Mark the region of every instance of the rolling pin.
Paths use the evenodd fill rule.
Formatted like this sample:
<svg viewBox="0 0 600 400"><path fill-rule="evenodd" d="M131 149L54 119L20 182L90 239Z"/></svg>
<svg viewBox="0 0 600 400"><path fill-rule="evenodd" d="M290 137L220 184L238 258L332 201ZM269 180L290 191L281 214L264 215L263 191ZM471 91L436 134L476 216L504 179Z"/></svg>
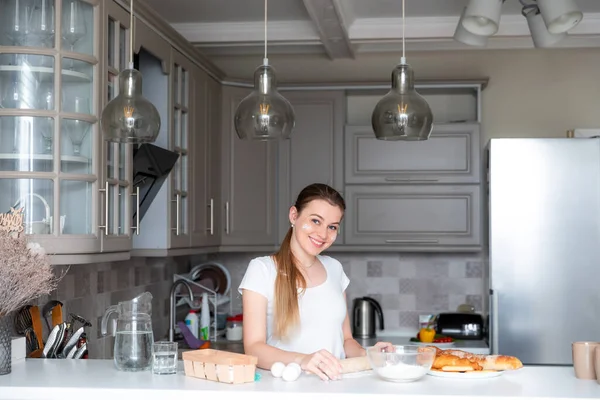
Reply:
<svg viewBox="0 0 600 400"><path fill-rule="evenodd" d="M342 366L342 374L346 374L370 370L372 369L367 357L363 356L364 357L356 357L339 360Z"/></svg>

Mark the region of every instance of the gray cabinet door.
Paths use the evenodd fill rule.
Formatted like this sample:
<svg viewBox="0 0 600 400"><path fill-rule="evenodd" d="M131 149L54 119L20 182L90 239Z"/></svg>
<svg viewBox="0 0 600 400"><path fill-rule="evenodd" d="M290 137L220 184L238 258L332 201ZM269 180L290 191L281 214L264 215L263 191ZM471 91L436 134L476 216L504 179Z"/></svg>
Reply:
<svg viewBox="0 0 600 400"><path fill-rule="evenodd" d="M479 123L462 123L460 124L445 124L435 125L429 140L408 142L404 141L384 141L376 140L371 127L347 126L345 134L345 182L352 184L369 184L373 183L390 184L415 183L478 183L480 179L480 154Z"/></svg>
<svg viewBox="0 0 600 400"><path fill-rule="evenodd" d="M279 205L279 241L283 240L290 226L288 217L289 209L295 201L300 191L306 186L313 183L325 183L340 191L343 189L343 127L345 119L344 107L345 97L343 92L339 91L291 92L282 94L292 103L296 118L295 127L290 140L279 143L278 183ZM343 242L342 232L339 232L336 244Z"/></svg>
<svg viewBox="0 0 600 400"><path fill-rule="evenodd" d="M242 246L275 245L277 241L276 153L278 144L274 142L240 140L235 131L233 119L238 103L250 92L249 88L223 87L222 125L223 129L222 142L222 212L223 228L220 242L224 246Z"/></svg>
<svg viewBox="0 0 600 400"><path fill-rule="evenodd" d="M222 228L221 217L221 141L221 108L222 104L220 83L208 77L207 96L207 123L208 129L207 140L207 163L208 167L207 182L208 193L207 194L208 217L207 240L206 245L211 246L215 246L220 244Z"/></svg>
<svg viewBox="0 0 600 400"><path fill-rule="evenodd" d="M191 114L190 141L191 149L189 157L191 163L190 186L190 209L191 219L190 223L191 237L191 247L199 247L206 246L209 239L209 230L210 220L209 216L208 187L209 166L208 161L208 132L209 128L208 107L210 99L208 95L208 84L209 78L206 73L199 68L194 68L191 72L194 90L189 94L195 96L190 106L193 106Z"/></svg>
<svg viewBox="0 0 600 400"><path fill-rule="evenodd" d="M380 185L376 186L346 186L346 196L348 207L345 226L345 239L347 245L363 245L389 247L396 247L400 250L422 251L433 250L478 250L482 245L481 230L481 195L479 185Z"/></svg>

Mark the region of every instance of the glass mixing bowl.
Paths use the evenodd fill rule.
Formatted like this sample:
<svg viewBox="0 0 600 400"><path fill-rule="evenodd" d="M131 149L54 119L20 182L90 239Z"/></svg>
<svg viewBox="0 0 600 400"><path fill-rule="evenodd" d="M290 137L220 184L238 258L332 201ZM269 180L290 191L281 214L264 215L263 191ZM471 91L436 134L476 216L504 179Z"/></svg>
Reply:
<svg viewBox="0 0 600 400"><path fill-rule="evenodd" d="M421 379L430 370L435 358L436 352L434 348L412 345L399 345L395 347L395 353L372 347L367 350L367 357L372 368L379 377L387 381L400 382L411 382Z"/></svg>

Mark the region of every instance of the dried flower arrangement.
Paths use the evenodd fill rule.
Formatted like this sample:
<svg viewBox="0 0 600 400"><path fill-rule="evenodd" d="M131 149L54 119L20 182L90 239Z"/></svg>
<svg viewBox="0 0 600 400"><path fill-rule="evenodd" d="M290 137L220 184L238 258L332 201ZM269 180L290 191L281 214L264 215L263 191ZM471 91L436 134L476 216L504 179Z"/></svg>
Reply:
<svg viewBox="0 0 600 400"><path fill-rule="evenodd" d="M15 311L40 296L50 294L56 287L58 280L53 273L49 257L38 243L29 242L23 231L23 208L15 209L11 208L9 213L0 214L0 317Z"/></svg>

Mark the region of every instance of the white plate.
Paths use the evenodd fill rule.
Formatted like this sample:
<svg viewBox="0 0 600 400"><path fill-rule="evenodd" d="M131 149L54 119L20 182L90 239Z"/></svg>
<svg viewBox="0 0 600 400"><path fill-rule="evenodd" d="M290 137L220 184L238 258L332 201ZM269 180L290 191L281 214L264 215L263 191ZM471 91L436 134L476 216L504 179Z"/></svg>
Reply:
<svg viewBox="0 0 600 400"><path fill-rule="evenodd" d="M484 379L496 377L502 375L504 371L468 372L449 372L430 370L427 374L432 376L445 378L458 379Z"/></svg>

